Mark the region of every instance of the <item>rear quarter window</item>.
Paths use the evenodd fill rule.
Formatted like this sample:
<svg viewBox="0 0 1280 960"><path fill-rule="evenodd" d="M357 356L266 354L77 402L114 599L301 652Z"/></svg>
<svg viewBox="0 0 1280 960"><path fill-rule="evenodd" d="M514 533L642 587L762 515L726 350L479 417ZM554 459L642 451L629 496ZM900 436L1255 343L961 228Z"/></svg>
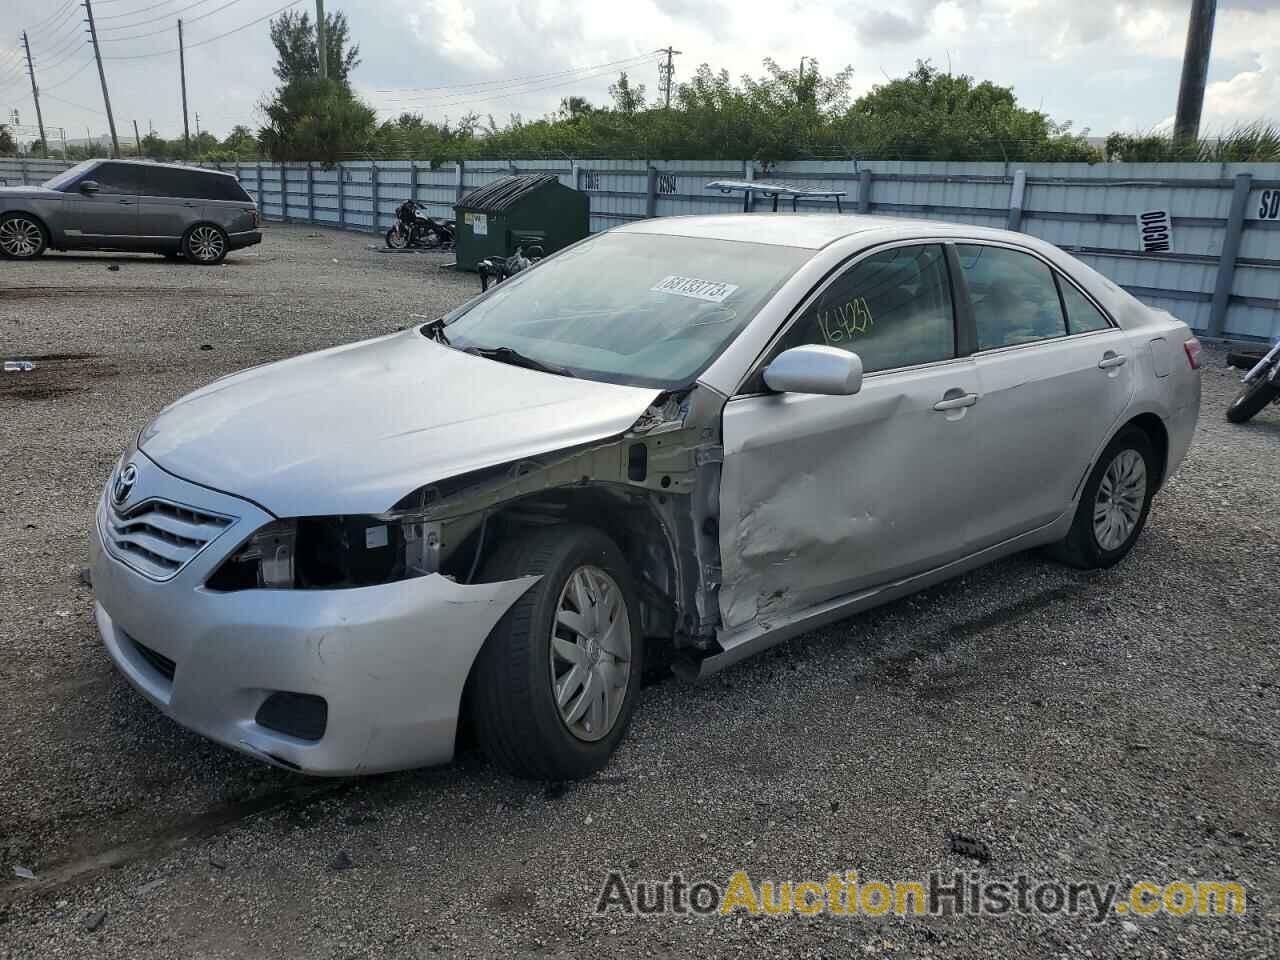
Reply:
<svg viewBox="0 0 1280 960"><path fill-rule="evenodd" d="M234 177L228 175L210 174L198 175L202 182L200 195L207 199L220 201L241 202L252 202L250 198Z"/></svg>

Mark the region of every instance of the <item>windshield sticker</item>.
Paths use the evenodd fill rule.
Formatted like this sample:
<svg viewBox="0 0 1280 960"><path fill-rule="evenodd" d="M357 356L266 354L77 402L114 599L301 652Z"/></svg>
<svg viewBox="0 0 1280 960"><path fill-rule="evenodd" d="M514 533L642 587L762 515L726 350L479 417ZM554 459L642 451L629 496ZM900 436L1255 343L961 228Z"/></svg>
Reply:
<svg viewBox="0 0 1280 960"><path fill-rule="evenodd" d="M736 285L689 277L672 275L668 276L652 287L650 291L671 294L714 303L721 303L738 289Z"/></svg>

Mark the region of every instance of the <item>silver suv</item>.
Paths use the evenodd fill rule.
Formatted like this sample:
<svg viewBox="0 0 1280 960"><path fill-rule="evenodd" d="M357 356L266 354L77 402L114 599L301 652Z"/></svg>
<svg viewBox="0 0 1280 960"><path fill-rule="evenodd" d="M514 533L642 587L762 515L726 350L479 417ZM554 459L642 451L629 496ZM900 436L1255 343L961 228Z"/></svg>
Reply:
<svg viewBox="0 0 1280 960"><path fill-rule="evenodd" d="M141 161L87 160L36 186L0 187L0 256L13 259L32 259L48 249L150 251L204 265L220 263L229 251L261 242L259 211L233 175L207 169Z"/></svg>

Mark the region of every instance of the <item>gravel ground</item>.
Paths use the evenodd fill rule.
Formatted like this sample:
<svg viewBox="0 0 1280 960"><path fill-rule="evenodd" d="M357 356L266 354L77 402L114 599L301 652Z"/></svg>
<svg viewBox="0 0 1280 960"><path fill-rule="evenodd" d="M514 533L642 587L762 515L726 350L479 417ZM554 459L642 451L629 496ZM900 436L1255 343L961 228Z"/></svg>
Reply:
<svg viewBox="0 0 1280 960"><path fill-rule="evenodd" d="M0 700L5 707L0 753L0 957L296 957L577 956L592 948L606 956L1273 957L1280 955L1280 677L1276 666L1280 513L1280 407L1239 428L1222 418L1237 377L1211 352L1205 376L1204 415L1190 457L1157 501L1133 555L1113 571L1082 575L1032 554L1012 559L853 620L807 635L698 685L667 679L644 689L630 736L608 769L580 785L535 785L506 778L469 753L452 767L349 781L315 781L270 769L183 731L146 704L112 669L95 636L90 589L78 579L95 496L127 438L166 402L236 368L393 330L457 304L478 287L474 278L437 269L441 255L375 253L365 236L273 225L262 245L205 270L148 257L50 255L36 264L0 264L0 354L35 359L37 371L0 379L0 441L5 451L0 517ZM755 879L805 879L853 869L864 879L919 879L931 872L1109 881L1239 878L1251 896L1243 919L1013 917L1009 920L593 916L592 908L611 867L633 880L726 878L741 867ZM980 838L991 850L985 866L944 851L948 831ZM39 879L16 879L19 864Z"/></svg>

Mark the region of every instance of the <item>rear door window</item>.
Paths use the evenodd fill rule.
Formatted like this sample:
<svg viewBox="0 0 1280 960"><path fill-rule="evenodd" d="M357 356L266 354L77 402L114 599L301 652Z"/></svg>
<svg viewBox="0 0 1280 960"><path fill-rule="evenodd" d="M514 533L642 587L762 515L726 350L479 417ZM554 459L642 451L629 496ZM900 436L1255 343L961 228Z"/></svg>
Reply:
<svg viewBox="0 0 1280 960"><path fill-rule="evenodd" d="M957 244L957 250L974 309L978 350L989 350L1066 336L1067 329L1054 275L1048 265L1032 255L1002 247L972 244Z"/></svg>
<svg viewBox="0 0 1280 960"><path fill-rule="evenodd" d="M194 181L193 188L197 191L194 195L210 200L221 201L243 202L249 199L240 186L237 180L230 176L210 173L195 173L190 175Z"/></svg>
<svg viewBox="0 0 1280 960"><path fill-rule="evenodd" d="M103 163L87 173L84 179L97 182L100 194L119 195L137 195L139 186L139 178L136 172L138 168L129 164L115 163Z"/></svg>
<svg viewBox="0 0 1280 960"><path fill-rule="evenodd" d="M1098 330L1107 329L1110 325L1107 319L1093 303L1072 284L1061 276L1057 277L1066 311L1068 331L1073 334Z"/></svg>
<svg viewBox="0 0 1280 960"><path fill-rule="evenodd" d="M950 359L955 356L954 314L944 249L938 243L893 248L863 259L834 281L798 318L774 353L796 346L810 344L834 346L858 354L866 373Z"/></svg>
<svg viewBox="0 0 1280 960"><path fill-rule="evenodd" d="M190 198L199 196L191 177L187 172L174 168L157 165L138 168L140 172L140 193L145 196L165 198Z"/></svg>

